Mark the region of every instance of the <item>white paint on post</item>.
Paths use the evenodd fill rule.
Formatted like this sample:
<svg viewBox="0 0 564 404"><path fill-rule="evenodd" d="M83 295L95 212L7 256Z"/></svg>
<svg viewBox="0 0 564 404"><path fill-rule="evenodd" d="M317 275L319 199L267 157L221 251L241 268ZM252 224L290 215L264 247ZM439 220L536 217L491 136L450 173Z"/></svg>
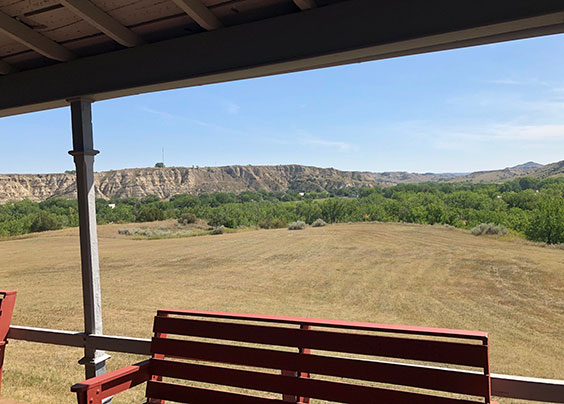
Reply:
<svg viewBox="0 0 564 404"><path fill-rule="evenodd" d="M83 294L84 322L85 335L103 334L102 323L101 298L96 217L94 175L94 158L98 151L94 150L92 125L91 100L81 98L70 100L72 124L73 144L73 150L69 152L74 158L76 169L79 222ZM86 346L85 351L85 356L78 362L85 365L86 378L91 378L105 373L105 360L109 358L104 351Z"/></svg>

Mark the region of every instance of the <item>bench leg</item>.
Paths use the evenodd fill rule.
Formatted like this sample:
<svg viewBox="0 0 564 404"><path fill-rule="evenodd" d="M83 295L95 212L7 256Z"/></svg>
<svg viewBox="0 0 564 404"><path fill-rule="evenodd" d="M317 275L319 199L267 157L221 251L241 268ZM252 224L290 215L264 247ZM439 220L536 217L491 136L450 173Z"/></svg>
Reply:
<svg viewBox="0 0 564 404"><path fill-rule="evenodd" d="M302 403L306 404L310 403L310 397L302 397L284 394L282 398L284 402ZM310 374L306 372L299 372L284 370L282 370L281 373L283 376L287 376L303 378L309 378ZM311 353L311 350L307 348L298 348L298 353L307 355ZM307 330L311 329L310 325L306 324L300 324L300 330Z"/></svg>
<svg viewBox="0 0 564 404"><path fill-rule="evenodd" d="M2 378L3 366L5 349L5 342L0 341L0 393L1 391Z"/></svg>
<svg viewBox="0 0 564 404"><path fill-rule="evenodd" d="M165 401L160 399L148 398L146 404L165 404ZM166 338L168 334L162 333L155 333L155 337L162 338ZM165 359L165 355L161 354L154 354L153 357L155 359ZM162 376L151 376L151 380L154 381L162 381ZM168 317L168 315L165 316Z"/></svg>
<svg viewBox="0 0 564 404"><path fill-rule="evenodd" d="M300 397L292 395L284 394L283 393L282 399L283 401L288 402L298 403L302 403L306 404L310 402L310 399L307 397ZM305 378L309 378L309 373L283 370L282 369L281 373L283 376L287 376Z"/></svg>
<svg viewBox="0 0 564 404"><path fill-rule="evenodd" d="M148 398L146 404L165 404L165 401L160 399ZM151 376L151 380L154 381L162 381L162 377L160 376ZM160 359L164 359L164 355L154 355L155 358Z"/></svg>
<svg viewBox="0 0 564 404"><path fill-rule="evenodd" d="M146 404L165 404L165 401L160 399L148 398ZM151 379L153 381L162 381L162 377L160 376L152 376ZM159 355L155 355L155 357L157 356L161 356ZM164 359L164 355L162 355L163 357Z"/></svg>
<svg viewBox="0 0 564 404"><path fill-rule="evenodd" d="M287 402L291 402L295 403L299 402L299 397L291 395L283 394L282 399L283 401ZM292 371L282 370L281 373L284 377L285 376L297 377L297 372Z"/></svg>

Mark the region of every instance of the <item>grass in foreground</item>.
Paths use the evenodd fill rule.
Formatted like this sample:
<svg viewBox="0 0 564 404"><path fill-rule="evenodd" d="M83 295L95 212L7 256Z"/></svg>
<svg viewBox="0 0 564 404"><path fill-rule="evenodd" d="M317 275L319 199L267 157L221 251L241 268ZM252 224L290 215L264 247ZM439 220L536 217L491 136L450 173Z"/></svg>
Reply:
<svg viewBox="0 0 564 404"><path fill-rule="evenodd" d="M490 332L492 372L564 379L564 365L561 359L564 349L564 250L544 247L517 240L503 241L488 237L475 237L466 231L433 226L359 223L336 225L293 232L285 229L159 240L136 240L118 234L119 224L99 227L104 327L105 334L150 337L153 316L158 308L178 308L302 316L452 328L484 330ZM81 285L77 229L68 229L0 243L0 276L2 288L19 290L13 324L74 330L82 329ZM82 350L11 341L7 351L3 393L6 397L43 404L76 402L68 387L83 378L82 369L77 363ZM108 363L111 370L131 363L138 358L116 354ZM141 402L142 387L122 397L114 403Z"/></svg>

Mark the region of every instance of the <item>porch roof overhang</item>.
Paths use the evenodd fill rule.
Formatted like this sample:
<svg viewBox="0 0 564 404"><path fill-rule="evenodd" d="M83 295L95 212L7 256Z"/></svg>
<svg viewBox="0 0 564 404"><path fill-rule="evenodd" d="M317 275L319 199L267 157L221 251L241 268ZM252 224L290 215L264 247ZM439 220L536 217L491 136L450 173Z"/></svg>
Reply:
<svg viewBox="0 0 564 404"><path fill-rule="evenodd" d="M0 75L0 117L64 106L73 98L86 97L94 101L135 94L249 78L492 43L564 32L564 3L560 0L459 0L391 0L385 1L363 0L227 0L170 0L168 7L158 0L139 0L128 3L121 0L47 0L32 2L25 0L19 9L0 1ZM76 30L64 30L64 21L76 26ZM38 18L47 13L51 18ZM10 39L3 42L3 33Z"/></svg>

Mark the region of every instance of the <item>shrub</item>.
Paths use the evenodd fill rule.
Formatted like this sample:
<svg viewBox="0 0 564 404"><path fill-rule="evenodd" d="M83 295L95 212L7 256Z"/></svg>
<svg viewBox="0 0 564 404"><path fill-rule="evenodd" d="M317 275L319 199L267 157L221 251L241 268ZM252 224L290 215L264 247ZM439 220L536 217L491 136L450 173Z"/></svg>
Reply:
<svg viewBox="0 0 564 404"><path fill-rule="evenodd" d="M30 229L31 232L39 232L51 230L56 230L62 227L57 217L53 214L44 211L40 211L34 218L31 224Z"/></svg>
<svg viewBox="0 0 564 404"><path fill-rule="evenodd" d="M161 220L165 220L165 215L162 210L155 206L142 206L138 211L136 215L136 222L149 222Z"/></svg>
<svg viewBox="0 0 564 404"><path fill-rule="evenodd" d="M133 236L153 238L161 238L173 236L176 234L172 230L165 228L138 228L134 227L132 228L124 228L118 229L118 234L129 236Z"/></svg>
<svg viewBox="0 0 564 404"><path fill-rule="evenodd" d="M288 229L291 230L302 230L306 228L306 223L302 221L297 221L289 224Z"/></svg>
<svg viewBox="0 0 564 404"><path fill-rule="evenodd" d="M286 227L288 223L287 223L286 219L282 218L266 218L258 223L259 227L263 229L269 229L282 228Z"/></svg>
<svg viewBox="0 0 564 404"><path fill-rule="evenodd" d="M224 232L224 226L216 226L211 232L212 235L216 235L223 234Z"/></svg>
<svg viewBox="0 0 564 404"><path fill-rule="evenodd" d="M507 234L507 230L504 226L491 223L482 223L477 226L471 229L472 234L476 236L485 235L503 235Z"/></svg>
<svg viewBox="0 0 564 404"><path fill-rule="evenodd" d="M214 210L210 216L208 222L209 226L218 227L222 226L232 228L236 228L237 224L234 218L229 216L225 212L218 210Z"/></svg>
<svg viewBox="0 0 564 404"><path fill-rule="evenodd" d="M327 224L323 219L319 218L318 219L314 221L311 225L313 227L322 227L327 225Z"/></svg>
<svg viewBox="0 0 564 404"><path fill-rule="evenodd" d="M122 228L118 229L118 234L122 235L131 236L149 236L149 229L145 229L134 227L130 228Z"/></svg>
<svg viewBox="0 0 564 404"><path fill-rule="evenodd" d="M196 215L192 213L183 213L179 219L178 218L178 223L182 225L186 225L195 223L197 219Z"/></svg>

